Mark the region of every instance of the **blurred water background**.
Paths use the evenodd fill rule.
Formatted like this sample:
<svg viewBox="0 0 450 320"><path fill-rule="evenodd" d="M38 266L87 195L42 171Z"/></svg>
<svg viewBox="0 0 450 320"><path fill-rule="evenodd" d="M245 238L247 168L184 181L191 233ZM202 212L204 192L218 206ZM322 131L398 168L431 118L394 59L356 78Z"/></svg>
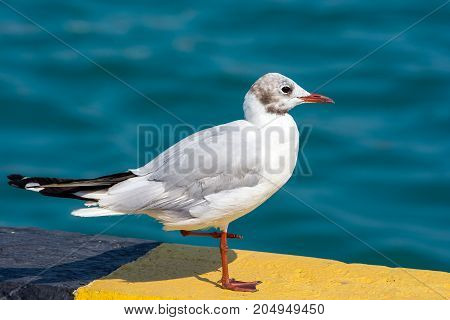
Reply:
<svg viewBox="0 0 450 320"><path fill-rule="evenodd" d="M294 79L306 89L312 91L440 5L444 1L255 1L106 1L6 0L9 4L76 50L70 48L0 2L0 129L1 145L0 174L21 173L29 176L94 177L137 167L138 124L177 125L180 119L196 127L206 124L218 124L242 118L241 104L245 93L256 78L267 72L280 72ZM252 213L233 223L229 231L244 234L244 241L231 240L231 247L328 258L344 261L450 271L450 76L450 35L449 20L450 6L446 6L322 88L320 92L335 99L336 105L306 106L298 108L291 113L299 123L314 126L304 151L312 171L312 176L295 175L286 186L289 193L281 191ZM95 234L117 222L121 217L84 219L71 216L70 211L81 206L76 200L50 198L8 187L2 177L0 226L30 226ZM150 218L130 216L107 230L106 234L214 246L216 239L182 238L177 232L163 232L159 224ZM150 102L85 58L97 63L174 114L178 119ZM321 212L325 218L294 197Z"/></svg>

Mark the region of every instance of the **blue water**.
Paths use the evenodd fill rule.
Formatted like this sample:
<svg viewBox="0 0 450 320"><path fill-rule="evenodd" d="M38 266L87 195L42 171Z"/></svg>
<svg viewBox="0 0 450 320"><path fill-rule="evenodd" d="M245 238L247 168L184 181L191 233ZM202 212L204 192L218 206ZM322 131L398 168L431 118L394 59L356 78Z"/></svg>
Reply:
<svg viewBox="0 0 450 320"><path fill-rule="evenodd" d="M64 45L19 14L0 3L0 133L1 143L0 174L21 173L29 176L94 177L137 167L138 125L143 124L176 126L182 120L197 128L205 124L218 124L242 118L242 99L252 82L262 74L273 71L285 73L311 92L444 2L442 1L233 1L211 2L110 1L8 1L16 9L68 44ZM233 223L229 231L245 235L244 241L231 241L231 247L336 259L343 261L450 271L450 34L448 5L321 88L320 92L335 99L336 105L306 106L295 109L292 114L299 124L314 126L304 151L312 172L309 176L296 174L286 186L287 192L281 191L252 213ZM0 225L31 226L95 234L118 222L121 217L84 219L71 216L70 211L81 206L76 200L50 198L8 187L2 177ZM217 242L212 239L181 238L176 232L164 232L158 223L147 217L130 216L106 231L107 234L213 246ZM169 114L93 64L88 59L100 65L174 114Z"/></svg>

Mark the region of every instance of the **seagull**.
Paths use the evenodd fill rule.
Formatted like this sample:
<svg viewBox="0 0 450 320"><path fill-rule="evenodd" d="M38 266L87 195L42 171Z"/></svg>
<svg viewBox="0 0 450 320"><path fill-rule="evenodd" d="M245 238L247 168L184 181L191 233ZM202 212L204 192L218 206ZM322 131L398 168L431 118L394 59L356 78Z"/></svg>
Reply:
<svg viewBox="0 0 450 320"><path fill-rule="evenodd" d="M231 222L251 212L279 190L290 178L296 165L299 145L299 133L295 120L287 113L297 105L308 103L335 103L331 98L315 93L309 93L292 80L278 73L267 73L257 80L245 95L243 106L245 119L216 126L194 133L173 145L142 167L123 172L91 179L78 179L31 177L14 174L8 176L10 186L37 192L46 196L78 199L84 201L86 207L73 211L72 215L80 217L94 217L130 214L144 214L152 217L162 223L165 230L178 230L184 236L207 236L219 239L222 268L221 288L235 291L254 292L261 281L238 281L229 277L227 253L228 249L227 239L232 238L242 239L240 235L228 233L228 227ZM215 232L203 231L215 227Z"/></svg>

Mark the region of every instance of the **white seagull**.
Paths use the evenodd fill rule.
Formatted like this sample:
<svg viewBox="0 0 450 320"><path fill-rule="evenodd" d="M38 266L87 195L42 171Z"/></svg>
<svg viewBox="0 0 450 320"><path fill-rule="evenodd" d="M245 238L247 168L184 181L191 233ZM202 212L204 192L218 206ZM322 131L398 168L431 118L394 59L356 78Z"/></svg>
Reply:
<svg viewBox="0 0 450 320"><path fill-rule="evenodd" d="M146 214L160 221L166 230L179 230L183 236L192 235L202 235L220 238L220 249L222 264L222 287L229 290L254 292L260 281L246 282L238 281L228 277L227 238L242 238L227 232L229 223L257 208L287 182L296 166L299 142L299 132L295 121L287 112L296 106L305 103L334 103L332 99L318 94L309 93L290 79L278 73L268 73L257 80L246 94L243 105L246 120L238 120L197 132L175 144L141 168L93 179L69 179L34 177L30 178L15 174L9 176L9 184L16 187L37 192L47 196L79 199L85 201L86 208L76 210L71 214L81 217L92 217L131 214ZM193 231L217 227L220 232L203 232Z"/></svg>

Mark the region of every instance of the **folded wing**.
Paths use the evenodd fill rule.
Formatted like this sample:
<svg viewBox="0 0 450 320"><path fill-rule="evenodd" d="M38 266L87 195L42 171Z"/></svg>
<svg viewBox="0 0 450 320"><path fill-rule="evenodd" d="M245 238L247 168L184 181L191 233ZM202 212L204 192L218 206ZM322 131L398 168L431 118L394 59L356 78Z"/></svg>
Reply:
<svg viewBox="0 0 450 320"><path fill-rule="evenodd" d="M174 223L194 219L202 219L207 214L214 214L215 206L231 206L223 197L220 202L211 199L220 199L220 194L227 195L242 188L256 187L260 180L260 156L257 130L248 122L242 120L204 130L187 137L171 147L143 167L131 171L136 177L120 182L109 189L106 195L99 200L99 206L105 208L119 212L133 212L148 213L164 223Z"/></svg>

